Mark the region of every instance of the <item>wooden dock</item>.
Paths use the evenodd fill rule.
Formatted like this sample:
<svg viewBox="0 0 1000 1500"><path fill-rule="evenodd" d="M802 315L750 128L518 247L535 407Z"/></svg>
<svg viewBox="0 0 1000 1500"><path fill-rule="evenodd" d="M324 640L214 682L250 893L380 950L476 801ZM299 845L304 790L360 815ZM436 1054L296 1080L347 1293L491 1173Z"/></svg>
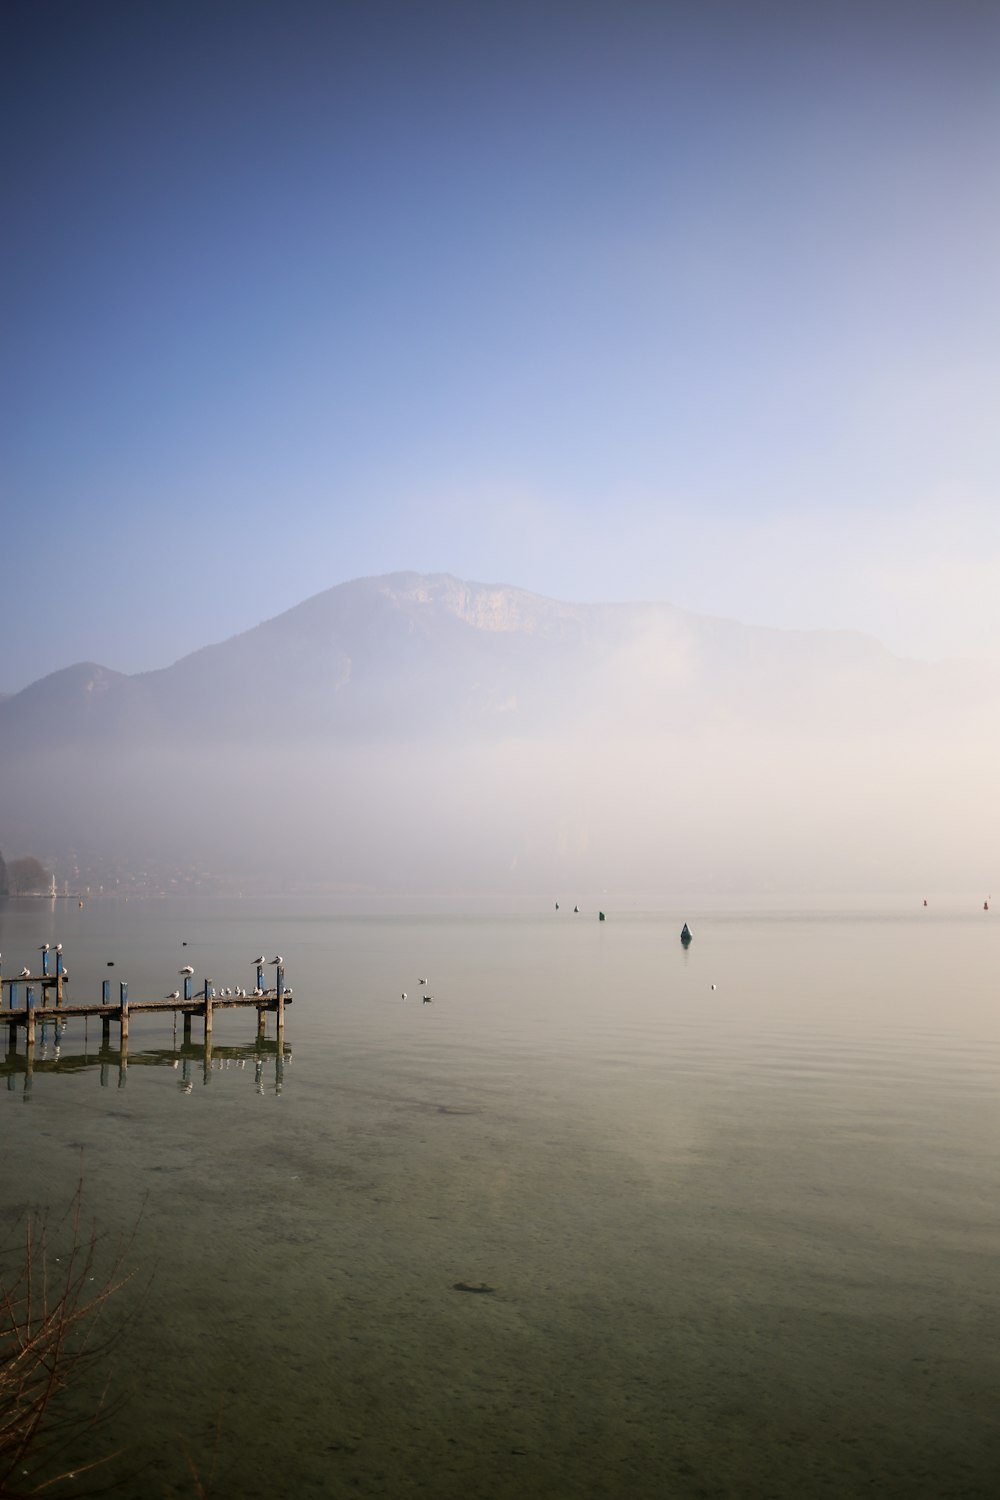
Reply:
<svg viewBox="0 0 1000 1500"><path fill-rule="evenodd" d="M101 1002L80 1004L68 1002L65 993L68 977L60 950L55 955L55 971L50 973L49 953L43 953L43 971L40 975L20 974L15 977L0 977L0 1003L3 1021L9 1026L11 1046L16 1044L17 1027L23 1027L28 1047L34 1046L38 1022L55 1018L100 1017L104 1043L108 1043L112 1023L118 1024L123 1048L128 1040L130 1019L146 1013L172 1012L183 1016L184 1042L190 1042L192 1016L203 1018L205 1046L211 1043L214 1012L219 1009L257 1008L257 1037L264 1039L267 1014L275 1014L279 1041L283 1038L286 1005L292 1004L292 991L285 986L284 965L276 966L275 986L265 988L263 966L257 965L257 984L251 993L217 989L211 979L204 979L201 990L194 994L192 975L184 974L184 989L160 1000L129 1000L127 981L119 981L117 1002L111 999L111 981L103 981Z"/></svg>

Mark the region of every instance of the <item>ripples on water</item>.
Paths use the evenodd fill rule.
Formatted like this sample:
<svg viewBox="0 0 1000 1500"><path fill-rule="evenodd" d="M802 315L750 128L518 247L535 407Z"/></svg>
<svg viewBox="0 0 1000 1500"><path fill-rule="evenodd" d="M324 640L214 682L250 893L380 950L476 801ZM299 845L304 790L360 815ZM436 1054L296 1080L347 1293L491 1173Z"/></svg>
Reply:
<svg viewBox="0 0 1000 1500"><path fill-rule="evenodd" d="M998 1470L1000 1041L995 920L971 902L915 913L904 902L877 910L614 910L604 925L593 910L474 916L333 917L280 904L11 903L0 911L0 944L8 974L45 941L64 941L75 1001L98 996L103 977L128 978L132 999L166 995L182 962L220 984L248 984L260 945L280 947L294 991L282 1056L256 1043L253 1011L216 1014L213 1055L177 1043L169 1017L134 1020L126 1068L117 1056L117 1027L102 1061L99 1023L74 1022L27 1079L22 1039L0 1090L6 1216L30 1204L67 1203L82 1169L88 1206L104 1229L127 1232L142 1212L132 1254L141 1274L121 1302L134 1307L113 1378L128 1395L127 1464L147 1466L124 1486L142 1494L195 1494L186 1454L219 1495L615 1496L861 1494L994 1495ZM685 917L696 933L687 953L676 938ZM421 1005L417 977L427 975L434 1003ZM472 1297L455 1284L493 1288Z"/></svg>

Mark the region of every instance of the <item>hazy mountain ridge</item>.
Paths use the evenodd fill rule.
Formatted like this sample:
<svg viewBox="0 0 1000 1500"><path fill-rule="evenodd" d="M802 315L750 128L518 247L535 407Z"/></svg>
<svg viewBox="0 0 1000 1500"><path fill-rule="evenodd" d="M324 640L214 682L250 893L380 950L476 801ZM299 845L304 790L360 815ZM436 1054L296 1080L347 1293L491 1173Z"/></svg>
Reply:
<svg viewBox="0 0 1000 1500"><path fill-rule="evenodd" d="M1000 670L981 663L928 664L896 658L876 641L852 632L786 632L691 614L668 605L566 604L514 589L409 573L343 583L223 643L210 645L159 671L127 676L89 662L65 668L0 703L0 843L39 849L61 880L63 851L226 875L239 883L364 885L376 889L556 887L658 889L694 882L739 888L764 883L897 885L912 880L993 886L992 863L1000 846L1000 811L987 796L1000 726Z"/></svg>
<svg viewBox="0 0 1000 1500"><path fill-rule="evenodd" d="M0 744L10 749L109 738L130 746L194 735L206 741L261 742L276 734L394 739L422 736L446 726L466 734L533 733L601 726L611 716L644 728L736 727L744 720L849 733L879 724L918 727L1000 696L1000 671L985 664L927 664L897 658L869 636L841 631L784 632L685 612L667 604L567 604L511 587L471 583L448 576L404 573L340 584L226 641L207 646L164 669L128 676L89 662L62 669L0 702Z"/></svg>

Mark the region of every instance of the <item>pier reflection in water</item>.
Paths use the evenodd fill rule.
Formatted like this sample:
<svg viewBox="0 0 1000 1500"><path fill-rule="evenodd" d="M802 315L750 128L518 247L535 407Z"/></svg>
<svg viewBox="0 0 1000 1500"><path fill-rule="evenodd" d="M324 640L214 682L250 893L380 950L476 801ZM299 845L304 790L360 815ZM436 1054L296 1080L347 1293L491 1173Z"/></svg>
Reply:
<svg viewBox="0 0 1000 1500"><path fill-rule="evenodd" d="M192 1093L196 1079L209 1085L215 1072L231 1070L252 1072L256 1093L283 1092L287 1068L292 1060L292 1048L279 1039L254 1038L249 1044L217 1046L184 1042L169 1047L130 1052L127 1036L117 1048L103 1041L97 1049L89 1050L85 1036L83 1051L69 1053L62 1050L68 1022L54 1018L39 1021L39 1041L19 1051L12 1045L0 1059L0 1077L5 1077L8 1093L22 1087L25 1103L30 1099L35 1074L68 1075L97 1071L101 1087L125 1088L129 1067L166 1067L178 1072L178 1089L184 1094Z"/></svg>

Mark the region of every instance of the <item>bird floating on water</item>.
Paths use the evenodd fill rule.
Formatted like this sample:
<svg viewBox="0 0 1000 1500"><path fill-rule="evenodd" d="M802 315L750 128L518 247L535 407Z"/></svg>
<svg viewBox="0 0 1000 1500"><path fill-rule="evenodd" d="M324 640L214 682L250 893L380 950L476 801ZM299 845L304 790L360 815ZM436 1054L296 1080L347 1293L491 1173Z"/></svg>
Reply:
<svg viewBox="0 0 1000 1500"><path fill-rule="evenodd" d="M407 992L403 991L401 995L401 999L405 1001L408 997L407 996Z"/></svg>
<svg viewBox="0 0 1000 1500"><path fill-rule="evenodd" d="M418 978L418 984L425 987L428 982L427 978Z"/></svg>

